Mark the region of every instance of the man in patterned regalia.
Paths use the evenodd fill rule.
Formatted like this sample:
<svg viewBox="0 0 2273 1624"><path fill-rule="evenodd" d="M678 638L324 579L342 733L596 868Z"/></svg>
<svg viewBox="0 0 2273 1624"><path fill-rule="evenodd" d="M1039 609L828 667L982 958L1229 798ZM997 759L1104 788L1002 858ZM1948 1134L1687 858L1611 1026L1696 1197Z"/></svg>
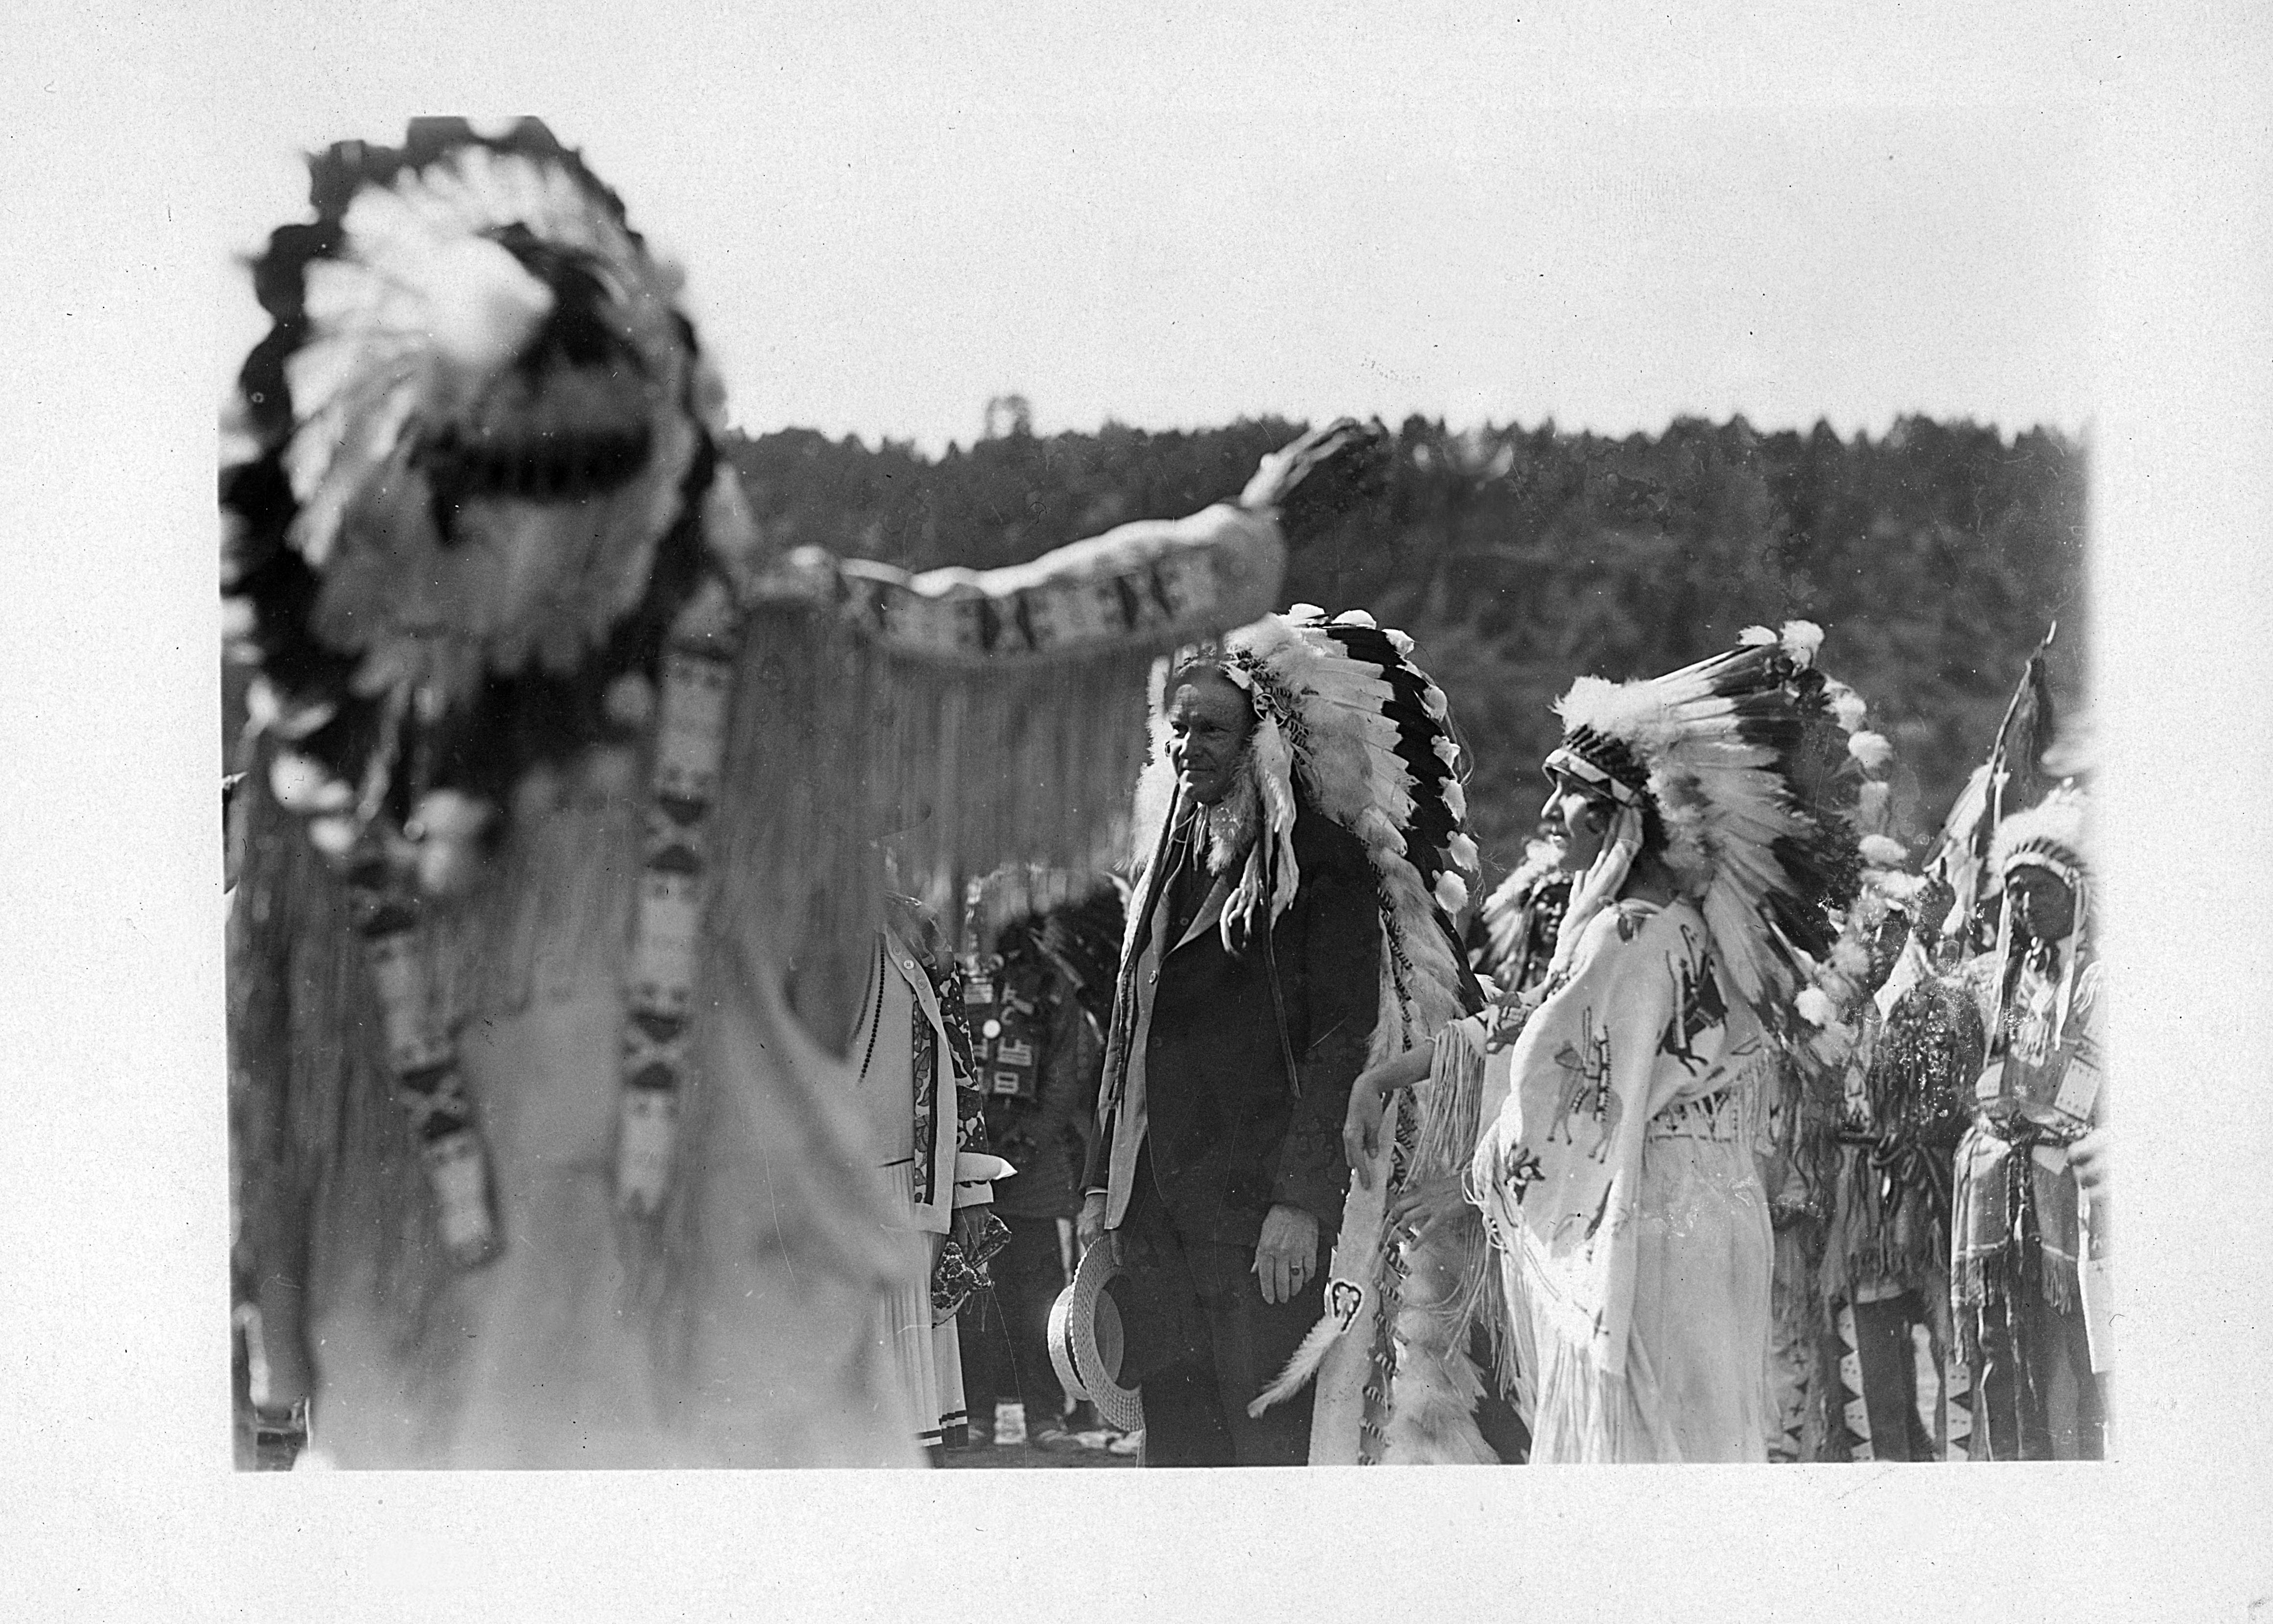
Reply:
<svg viewBox="0 0 2273 1624"><path fill-rule="evenodd" d="M2082 792L2064 788L1997 825L1989 861L2003 889L1996 949L1968 967L1986 1027L1987 1051L1972 1094L1972 1124L1957 1150L1952 1267L1952 1314L1977 1386L1971 1438L1974 1459L2102 1458L2107 1447L2101 1379L2109 1358L2095 1293L2104 1263L2069 1149L2090 1139L2102 1114L2101 968L2091 943L2093 891Z"/></svg>

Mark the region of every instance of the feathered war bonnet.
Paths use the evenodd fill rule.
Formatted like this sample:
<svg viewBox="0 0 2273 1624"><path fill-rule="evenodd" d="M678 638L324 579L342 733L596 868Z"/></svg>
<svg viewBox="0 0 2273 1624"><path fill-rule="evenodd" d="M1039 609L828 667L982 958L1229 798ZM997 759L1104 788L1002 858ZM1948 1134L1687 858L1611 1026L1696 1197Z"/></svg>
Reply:
<svg viewBox="0 0 2273 1624"><path fill-rule="evenodd" d="M1854 898L1860 863L1853 820L1864 770L1835 706L1840 693L1813 665L1822 634L1813 624L1795 620L1778 632L1750 628L1736 648L1660 678L1618 683L1581 677L1556 706L1566 733L1545 766L1598 791L1613 804L1654 816L1662 838L1662 854L1679 893L1700 907L1722 971L1774 1033L1789 1033L1791 1003L1837 935L1836 913Z"/></svg>
<svg viewBox="0 0 2273 1624"><path fill-rule="evenodd" d="M1261 823L1223 912L1220 931L1227 948L1262 937L1296 896L1301 878L1293 838L1299 798L1358 838L1379 883L1384 933L1383 995L1371 1057L1401 1053L1458 1013L1464 980L1451 919L1467 906L1480 853L1467 830L1461 756L1443 691L1411 660L1412 639L1355 610L1330 620L1315 605L1299 605L1229 633L1219 648L1189 650L1173 666L1209 664L1247 694L1256 719L1249 749ZM1174 800L1174 770L1165 749L1166 726L1156 703L1153 751L1137 793L1139 850L1150 848Z"/></svg>
<svg viewBox="0 0 2273 1624"><path fill-rule="evenodd" d="M702 599L714 632L731 620L725 587L755 541L736 482L716 453L724 396L676 303L680 280L628 227L622 202L537 120L478 135L462 119L416 119L400 149L344 141L310 159L314 222L281 227L251 267L256 293L274 326L245 361L222 431L223 589L231 653L254 667L253 722L276 741L271 786L335 861L386 860L437 892L463 888L476 833L493 843L514 793L595 744L638 736L653 712L657 668L674 625Z"/></svg>

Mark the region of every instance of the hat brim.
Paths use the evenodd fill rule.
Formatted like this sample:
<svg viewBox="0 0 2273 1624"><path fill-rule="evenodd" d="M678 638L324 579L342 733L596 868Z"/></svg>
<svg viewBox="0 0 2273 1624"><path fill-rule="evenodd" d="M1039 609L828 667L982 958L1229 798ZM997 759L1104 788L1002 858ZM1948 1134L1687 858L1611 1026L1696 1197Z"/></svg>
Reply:
<svg viewBox="0 0 2273 1624"><path fill-rule="evenodd" d="M1121 1276L1106 1244L1092 1244L1084 1255L1072 1280L1053 1304L1047 1326L1050 1357L1060 1380L1073 1397L1091 1400L1105 1420L1124 1432L1136 1432L1144 1425L1140 1391L1121 1382L1125 1340L1120 1305L1110 1288Z"/></svg>

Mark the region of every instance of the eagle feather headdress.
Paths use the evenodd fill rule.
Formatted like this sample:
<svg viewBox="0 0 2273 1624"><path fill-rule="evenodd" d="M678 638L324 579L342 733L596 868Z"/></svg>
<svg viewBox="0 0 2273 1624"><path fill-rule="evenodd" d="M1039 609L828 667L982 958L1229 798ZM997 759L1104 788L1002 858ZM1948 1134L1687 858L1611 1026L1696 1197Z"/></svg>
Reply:
<svg viewBox="0 0 2273 1624"><path fill-rule="evenodd" d="M1615 800L1650 808L1663 825L1663 857L1678 890L1703 913L1719 966L1773 1034L1789 1034L1793 1001L1837 936L1837 912L1852 900L1861 865L1854 822L1868 756L1884 766L1878 734L1856 751L1840 703L1852 695L1814 667L1823 633L1811 622L1791 621L1779 632L1748 628L1737 647L1662 677L1621 683L1581 677L1557 705L1566 735L1549 763L1600 786Z"/></svg>

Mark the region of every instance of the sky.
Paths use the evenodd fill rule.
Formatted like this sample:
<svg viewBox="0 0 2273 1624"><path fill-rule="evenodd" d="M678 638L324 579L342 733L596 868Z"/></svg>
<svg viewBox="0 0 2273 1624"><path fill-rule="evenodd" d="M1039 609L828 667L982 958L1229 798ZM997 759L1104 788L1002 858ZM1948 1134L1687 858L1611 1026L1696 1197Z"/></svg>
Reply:
<svg viewBox="0 0 2273 1624"><path fill-rule="evenodd" d="M625 197L634 225L688 270L690 310L724 372L735 422L753 432L789 425L938 447L978 435L991 395L1024 395L1038 430L1195 426L1267 413L1312 419L1344 412L1647 432L1683 413L1878 432L1904 412L2082 431L2092 412L2093 86L2116 49L2089 28L2093 9L1902 7L1858 25L1840 8L1685 8L1684 19L1448 7L1259 6L1234 10L829 6L799 17L665 6L611 25L600 9L350 7L321 19L266 12L261 50L231 55L208 124L220 306L214 393L265 326L232 259L307 209L302 154L342 137L394 140L414 112L542 116Z"/></svg>

